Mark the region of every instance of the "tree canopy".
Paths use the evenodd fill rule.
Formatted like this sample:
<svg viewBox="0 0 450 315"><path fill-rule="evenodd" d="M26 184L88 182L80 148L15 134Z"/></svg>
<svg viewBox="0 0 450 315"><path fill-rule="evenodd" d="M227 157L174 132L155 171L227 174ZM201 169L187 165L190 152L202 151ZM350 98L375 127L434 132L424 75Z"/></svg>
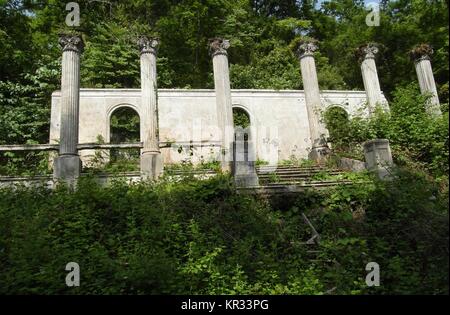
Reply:
<svg viewBox="0 0 450 315"><path fill-rule="evenodd" d="M75 29L82 33L86 46L82 59L82 87L139 88L139 59L135 39L141 34L159 37L161 42L158 54L158 85L162 88L213 88L211 59L207 47L208 39L220 36L230 40L229 59L232 88L302 89L299 62L293 51L300 37L312 37L318 40L320 49L316 54L319 80L322 89L363 89L362 78L354 53L357 47L368 42L378 42L380 49L377 63L382 90L392 100L392 92L417 80L413 64L406 53L416 44L429 43L434 49L432 63L441 101L448 102L448 2L443 0L384 0L380 2L380 26L368 26L365 21L369 10L362 1L340 0L323 1L309 0L299 1L251 0L177 0L79 1L81 22ZM51 92L59 88L61 51L58 46L58 34L67 30L65 23L66 3L52 0L2 0L0 4L0 127L9 130L0 133L0 143L35 141L47 141ZM16 133L10 130L27 129Z"/></svg>

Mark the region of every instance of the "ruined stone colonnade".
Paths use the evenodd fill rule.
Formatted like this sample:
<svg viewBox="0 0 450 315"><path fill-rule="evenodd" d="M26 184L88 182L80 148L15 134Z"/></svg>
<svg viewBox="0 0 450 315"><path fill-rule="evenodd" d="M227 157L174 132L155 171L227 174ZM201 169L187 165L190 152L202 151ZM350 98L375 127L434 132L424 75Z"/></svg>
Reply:
<svg viewBox="0 0 450 315"><path fill-rule="evenodd" d="M62 61L61 92L61 123L60 134L59 155L54 162L54 178L61 179L72 182L80 175L82 164L77 150L79 130L79 101L80 79L80 55L83 51L84 45L82 38L78 36L62 35L59 40L63 52Z"/></svg>
<svg viewBox="0 0 450 315"><path fill-rule="evenodd" d="M54 163L54 178L72 182L81 174L81 161L78 152L79 145L80 74L80 55L83 51L84 43L79 35L62 35L59 41L63 51L60 105L59 154ZM140 169L142 178L157 179L163 171L163 162L160 146L160 130L156 64L158 39L142 36L138 40L141 70L140 109L140 129L141 143ZM209 49L212 60L214 77L215 112L217 129L220 139L220 155L222 171L231 171L235 140L233 120L233 102L230 84L228 55L229 41L219 38L210 39ZM323 97L320 90L314 56L318 48L317 43L311 39L300 43L297 51L304 88L304 97L307 120L306 126L310 148L309 158L321 163L326 156L329 150L326 144L320 122L320 111L323 107ZM358 53L369 113L378 105L388 108L381 90L375 62L375 56L379 50L373 43L359 48ZM416 69L422 93L432 93L428 109L432 115L440 113L438 99L430 62L430 49L416 49L414 55Z"/></svg>
<svg viewBox="0 0 450 315"><path fill-rule="evenodd" d="M141 151L140 167L143 177L153 179L157 178L162 172L163 167L161 154L159 146L158 127L157 85L157 77L156 64L158 40L153 38L143 37L139 37L138 44L140 52L141 86L141 140L143 143L143 147Z"/></svg>
<svg viewBox="0 0 450 315"><path fill-rule="evenodd" d="M423 44L417 46L410 52L410 56L414 63L417 76L421 93L429 95L430 97L427 108L428 113L433 116L441 115L440 103L438 98L437 91L430 60L433 53L433 49L429 45Z"/></svg>

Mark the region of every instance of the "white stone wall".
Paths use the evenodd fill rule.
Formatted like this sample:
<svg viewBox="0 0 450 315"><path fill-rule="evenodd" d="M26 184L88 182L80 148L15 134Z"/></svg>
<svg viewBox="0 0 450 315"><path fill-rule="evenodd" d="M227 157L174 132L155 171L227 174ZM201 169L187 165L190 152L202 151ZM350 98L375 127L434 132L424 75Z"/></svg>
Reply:
<svg viewBox="0 0 450 315"><path fill-rule="evenodd" d="M293 154L298 158L307 158L311 144L309 138L309 127L303 91L283 90L231 90L233 107L240 107L248 112L251 120L252 130L251 136L256 145L257 158L262 160L287 159ZM192 158L186 150L178 153L178 146L161 149L165 163L175 163L190 158L195 162L202 158L206 160L214 157L219 151L220 138L216 115L215 90L158 89L158 95L160 141L176 142L203 141L205 145L216 145L194 149ZM123 106L132 107L139 115L141 111L140 89L80 89L79 143L95 142L100 134L108 143L110 136L110 117L114 110ZM322 111L331 106L339 106L346 110L350 116L360 114L367 115L366 102L366 93L362 91L321 91ZM50 143L57 143L59 138L60 112L60 91L55 91L52 96L52 103L50 133ZM84 149L80 154L84 160L94 152ZM327 133L323 123L320 127L322 133Z"/></svg>

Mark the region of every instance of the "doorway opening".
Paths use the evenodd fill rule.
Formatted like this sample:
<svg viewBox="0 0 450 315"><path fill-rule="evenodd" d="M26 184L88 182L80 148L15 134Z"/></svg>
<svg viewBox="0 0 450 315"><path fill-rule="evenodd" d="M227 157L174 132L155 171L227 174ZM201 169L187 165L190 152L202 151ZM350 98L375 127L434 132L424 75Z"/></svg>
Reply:
<svg viewBox="0 0 450 315"><path fill-rule="evenodd" d="M140 142L140 118L138 113L132 108L126 106L122 106L113 111L110 117L110 144L125 143ZM109 164L114 167L124 171L131 170L138 170L139 166L140 148L122 149L115 148L110 150L110 160Z"/></svg>

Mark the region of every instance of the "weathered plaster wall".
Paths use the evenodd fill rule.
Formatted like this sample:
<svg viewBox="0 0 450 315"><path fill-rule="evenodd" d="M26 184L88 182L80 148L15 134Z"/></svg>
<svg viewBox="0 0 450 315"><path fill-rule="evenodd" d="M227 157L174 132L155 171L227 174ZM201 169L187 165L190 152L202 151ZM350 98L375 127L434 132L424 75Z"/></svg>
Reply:
<svg viewBox="0 0 450 315"><path fill-rule="evenodd" d="M304 93L300 91L284 90L280 91L270 90L231 90L233 107L239 107L247 111L250 117L252 127L251 136L256 146L257 157L262 160L287 159L292 155L302 158L306 158L311 145ZM193 157L185 150L180 154L177 146L161 149L165 163L172 163L191 158L195 161L201 158L205 159L214 158L219 151L220 136L217 122L214 90L204 90L158 89L158 96L160 141L180 142L201 141L214 145L195 149ZM124 106L132 107L140 115L141 98L139 89L80 89L79 143L95 142L100 134L107 142L110 137L110 117L117 108ZM365 107L366 95L365 91L321 91L322 111L331 106L341 106L352 116L360 112L367 115ZM60 119L60 91L55 91L52 96L50 143L58 143ZM94 152L85 150L80 152L83 159ZM326 130L322 123L321 131L326 134Z"/></svg>

